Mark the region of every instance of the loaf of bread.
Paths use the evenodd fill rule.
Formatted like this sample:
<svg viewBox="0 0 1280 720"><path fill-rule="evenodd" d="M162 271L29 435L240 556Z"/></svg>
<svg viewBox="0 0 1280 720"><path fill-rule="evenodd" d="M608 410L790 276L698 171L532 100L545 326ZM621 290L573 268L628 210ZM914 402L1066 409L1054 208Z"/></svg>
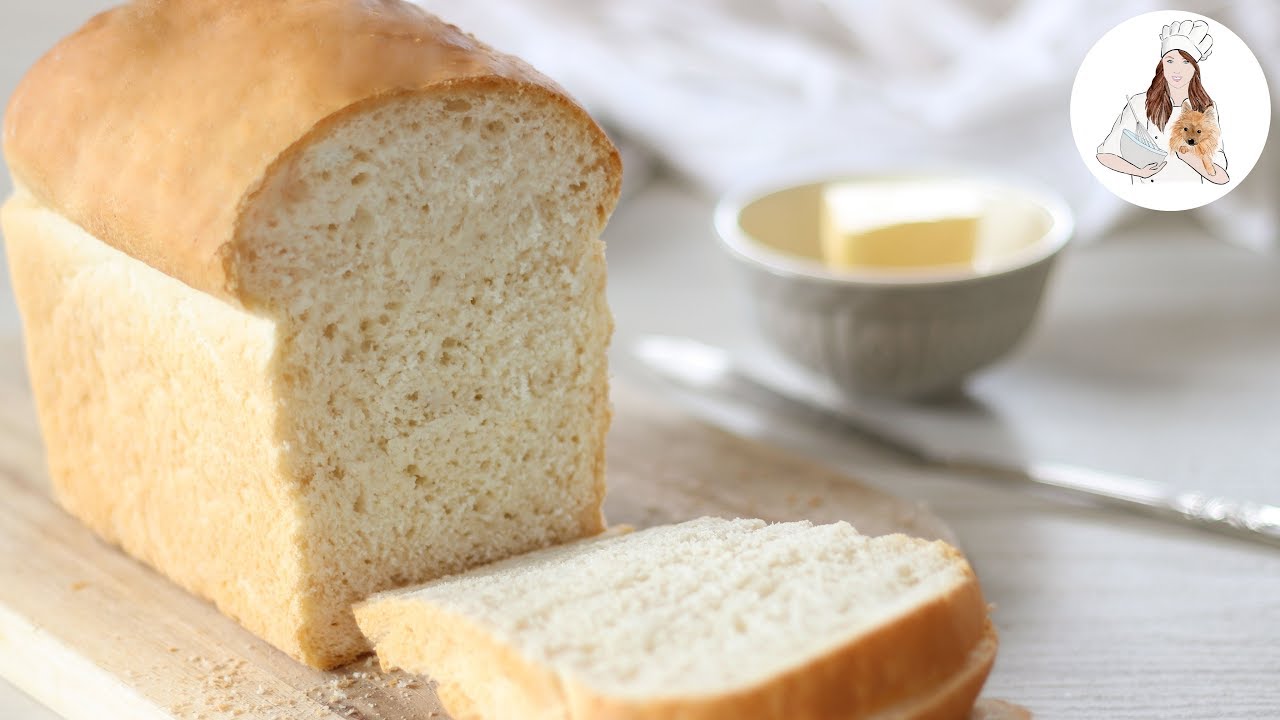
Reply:
<svg viewBox="0 0 1280 720"><path fill-rule="evenodd" d="M100 14L45 55L21 82L5 113L4 150L18 189L3 207L3 230L25 332L28 363L56 498L105 539L153 566L286 652L314 666L331 667L368 651L349 606L368 594L602 531L604 439L609 420L606 351L611 332L601 232L618 196L621 168L616 150L582 108L536 71L400 0L143 0Z"/></svg>
<svg viewBox="0 0 1280 720"><path fill-rule="evenodd" d="M959 720L967 716L993 662L997 644L981 591L967 562L949 545L896 535L867 539L845 523L819 526L705 519L618 536L601 536L513 558L415 588L379 594L356 607L357 621L374 643L382 665L430 675L438 681L438 692L454 720L927 720Z"/></svg>

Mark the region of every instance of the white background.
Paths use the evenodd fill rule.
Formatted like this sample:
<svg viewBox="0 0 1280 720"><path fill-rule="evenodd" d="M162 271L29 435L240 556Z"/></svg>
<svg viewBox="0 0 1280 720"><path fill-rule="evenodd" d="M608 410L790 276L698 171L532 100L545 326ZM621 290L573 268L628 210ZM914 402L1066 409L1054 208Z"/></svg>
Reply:
<svg viewBox="0 0 1280 720"><path fill-rule="evenodd" d="M1077 75L1071 98L1071 125L1077 147L1088 169L1112 192L1130 203L1157 210L1183 210L1205 205L1235 189L1257 162L1268 134L1271 112L1267 82L1254 55L1238 36L1212 18L1184 11L1157 11L1138 16L1120 24L1100 39L1087 55ZM1229 183L1220 186L1209 183L1133 184L1129 176L1103 167L1096 159L1097 147L1103 142L1130 95L1146 92L1160 58L1160 32L1164 25L1188 19L1206 19L1213 42L1211 55L1200 64L1201 81L1219 109L1223 146L1228 162Z"/></svg>

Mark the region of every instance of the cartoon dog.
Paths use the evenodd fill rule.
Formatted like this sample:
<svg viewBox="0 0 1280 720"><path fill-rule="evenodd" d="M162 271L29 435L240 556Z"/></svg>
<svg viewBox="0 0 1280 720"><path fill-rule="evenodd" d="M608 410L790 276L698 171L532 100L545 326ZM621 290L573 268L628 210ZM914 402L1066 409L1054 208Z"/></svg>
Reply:
<svg viewBox="0 0 1280 720"><path fill-rule="evenodd" d="M1203 164L1206 173L1213 175L1213 157L1218 147L1220 132L1217 122L1215 106L1211 105L1203 112L1195 111L1189 99L1182 104L1180 114L1173 124L1169 142L1169 149L1183 154L1194 152Z"/></svg>

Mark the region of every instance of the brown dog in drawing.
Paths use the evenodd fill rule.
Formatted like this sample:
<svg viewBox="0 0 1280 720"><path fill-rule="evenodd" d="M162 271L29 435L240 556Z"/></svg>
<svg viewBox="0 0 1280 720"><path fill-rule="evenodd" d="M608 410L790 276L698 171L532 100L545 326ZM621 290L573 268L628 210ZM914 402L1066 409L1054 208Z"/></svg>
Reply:
<svg viewBox="0 0 1280 720"><path fill-rule="evenodd" d="M1169 139L1170 150L1182 154L1195 153L1208 175L1214 174L1213 158L1219 144L1220 132L1217 122L1215 106L1211 105L1202 112L1195 111L1188 98L1180 107L1180 114L1173 124Z"/></svg>

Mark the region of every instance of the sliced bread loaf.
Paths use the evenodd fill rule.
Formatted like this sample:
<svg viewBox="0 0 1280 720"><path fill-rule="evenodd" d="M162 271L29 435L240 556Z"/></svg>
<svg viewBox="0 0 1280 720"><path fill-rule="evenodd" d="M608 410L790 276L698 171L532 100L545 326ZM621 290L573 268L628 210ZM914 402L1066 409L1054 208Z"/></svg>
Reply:
<svg viewBox="0 0 1280 720"><path fill-rule="evenodd" d="M374 592L600 531L608 405L606 353L610 332L601 231L620 187L619 157L598 126L549 79L400 0L140 0L99 15L41 59L14 94L4 121L4 150L19 189L4 207L3 226L54 491L64 507L91 527L304 662L330 667L367 651L349 607Z"/></svg>
<svg viewBox="0 0 1280 720"><path fill-rule="evenodd" d="M583 720L620 719L851 720L855 718L961 718L971 707L993 660L996 644L981 591L968 564L953 547L898 535L867 539L845 523L820 526L708 518L619 536L595 538L516 557L415 588L380 594L355 607L358 624L373 642L383 665L431 675L438 681L441 698L457 720Z"/></svg>

